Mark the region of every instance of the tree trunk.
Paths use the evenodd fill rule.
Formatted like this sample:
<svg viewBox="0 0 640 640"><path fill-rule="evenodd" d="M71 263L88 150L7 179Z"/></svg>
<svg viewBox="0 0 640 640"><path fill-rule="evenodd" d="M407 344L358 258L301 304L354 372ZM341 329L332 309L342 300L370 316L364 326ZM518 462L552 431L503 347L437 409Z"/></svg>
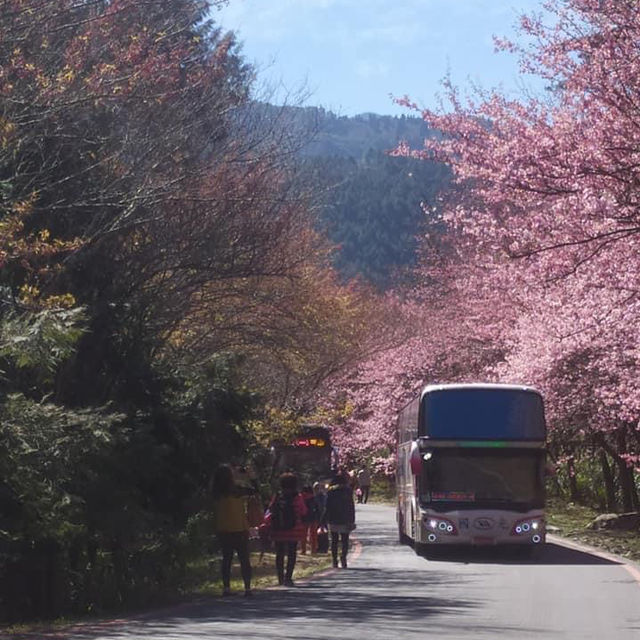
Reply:
<svg viewBox="0 0 640 640"><path fill-rule="evenodd" d="M622 506L624 512L629 512L633 510L633 503L631 483L629 481L629 475L626 463L623 459L618 459L617 462L619 482L622 496Z"/></svg>
<svg viewBox="0 0 640 640"><path fill-rule="evenodd" d="M606 507L607 511L612 512L617 512L618 508L614 476L605 451L602 447L599 450L599 455L603 477L605 487Z"/></svg>
<svg viewBox="0 0 640 640"><path fill-rule="evenodd" d="M634 511L640 511L640 502L636 480L634 465L627 465L628 480L631 497L632 509ZM625 444L629 437L637 436L638 432L635 423L627 423L625 433ZM632 443L630 449L634 448Z"/></svg>
<svg viewBox="0 0 640 640"><path fill-rule="evenodd" d="M576 475L574 461L573 457L570 457L567 461L568 476L569 480L570 496L570 500L573 502L579 502L580 496L578 488Z"/></svg>
<svg viewBox="0 0 640 640"><path fill-rule="evenodd" d="M637 487L635 483L635 476L633 467L625 463L625 467L624 471L625 475L625 482L629 495L629 503L631 507L628 511L636 511L640 510Z"/></svg>
<svg viewBox="0 0 640 640"><path fill-rule="evenodd" d="M602 438L601 445L613 459L616 466L622 500L622 505L623 511L629 512L639 508L638 492L635 483L635 478L633 469L628 467L627 462L620 456L620 452L626 451L626 434L624 429L618 429L617 434L616 443L617 449L610 445L605 438Z"/></svg>
<svg viewBox="0 0 640 640"><path fill-rule="evenodd" d="M630 470L626 461L618 455L616 461L618 468L618 474L622 497L623 511L628 512L633 511L634 507L634 498L635 488L633 475L629 473ZM626 440L624 430L619 430L617 439L618 451L622 452L626 451Z"/></svg>

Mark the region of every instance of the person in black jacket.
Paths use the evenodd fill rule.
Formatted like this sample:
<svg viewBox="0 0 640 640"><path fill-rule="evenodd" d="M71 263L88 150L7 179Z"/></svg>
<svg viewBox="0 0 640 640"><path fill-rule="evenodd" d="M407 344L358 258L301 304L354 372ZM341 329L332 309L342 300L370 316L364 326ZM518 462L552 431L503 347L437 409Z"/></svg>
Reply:
<svg viewBox="0 0 640 640"><path fill-rule="evenodd" d="M350 532L356 528L355 521L355 508L352 489L349 485L349 479L346 473L340 471L335 477L327 492L326 507L324 520L328 526L331 538L331 549L334 567L338 567L338 543L340 537L340 562L342 568L347 568L347 556Z"/></svg>

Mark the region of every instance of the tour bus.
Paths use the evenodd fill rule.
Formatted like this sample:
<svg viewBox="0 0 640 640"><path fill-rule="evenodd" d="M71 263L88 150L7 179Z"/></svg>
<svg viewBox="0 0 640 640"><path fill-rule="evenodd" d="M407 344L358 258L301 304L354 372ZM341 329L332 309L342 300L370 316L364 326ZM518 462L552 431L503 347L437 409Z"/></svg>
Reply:
<svg viewBox="0 0 640 640"><path fill-rule="evenodd" d="M296 437L287 442L275 443L271 448L273 457L272 472L272 480L275 482L280 474L286 471L293 471L298 477L299 486L310 485L317 481L329 482L337 466L337 450L332 446L330 429L320 425L305 425Z"/></svg>
<svg viewBox="0 0 640 640"><path fill-rule="evenodd" d="M398 426L397 469L397 519L400 542L413 544L418 553L454 545L516 545L531 550L545 542L544 485L546 450L546 428L542 396L537 390L526 386L475 383L429 385L400 412Z"/></svg>

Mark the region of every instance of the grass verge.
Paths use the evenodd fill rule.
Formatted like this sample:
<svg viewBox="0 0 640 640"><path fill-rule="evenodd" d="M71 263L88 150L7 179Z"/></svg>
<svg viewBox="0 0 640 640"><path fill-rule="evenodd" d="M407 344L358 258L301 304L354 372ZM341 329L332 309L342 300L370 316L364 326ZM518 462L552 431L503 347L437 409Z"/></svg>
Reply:
<svg viewBox="0 0 640 640"><path fill-rule="evenodd" d="M562 537L592 546L634 561L640 561L640 531L592 530L586 527L601 513L590 508L572 503L564 503L550 499L547 506L547 522L552 528L552 532Z"/></svg>
<svg viewBox="0 0 640 640"><path fill-rule="evenodd" d="M200 598L221 597L222 587L220 572L220 561L217 556L213 558L205 558L190 565L186 582L179 594L169 595L157 603L157 607L165 607L186 602ZM64 637L60 634L78 625L98 625L108 619L105 615L97 616L87 616L82 617L62 618L53 621L20 623L0 628L0 638L8 640L43 640ZM267 552L261 557L258 552L252 552L251 556L252 570L252 588L263 589L278 585L275 567L275 553ZM299 550L294 573L294 580L305 578L331 567L331 554L301 554ZM244 592L244 587L236 557L232 569L231 590L237 592ZM143 612L142 610L127 610L109 613L114 617L134 616Z"/></svg>
<svg viewBox="0 0 640 640"><path fill-rule="evenodd" d="M251 557L253 573L252 578L252 587L258 589L271 587L277 585L277 580L275 566L275 554L271 552L266 552L262 558L256 551ZM208 577L204 575L195 583L190 591L192 595L220 596L222 589L222 583L220 575L220 564L218 559L207 562L207 569ZM294 580L304 578L327 569L331 566L331 556L327 554L302 554L298 551L294 574ZM232 568L231 591L243 591L244 587L241 578L239 565L235 561Z"/></svg>

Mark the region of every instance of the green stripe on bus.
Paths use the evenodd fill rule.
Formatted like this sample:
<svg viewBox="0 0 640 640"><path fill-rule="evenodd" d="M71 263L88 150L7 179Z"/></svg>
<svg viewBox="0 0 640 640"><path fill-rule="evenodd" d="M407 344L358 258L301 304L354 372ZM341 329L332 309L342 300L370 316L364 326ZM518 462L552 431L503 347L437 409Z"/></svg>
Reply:
<svg viewBox="0 0 640 640"><path fill-rule="evenodd" d="M459 441L457 444L458 447L466 447L499 448L506 448L509 444L505 441Z"/></svg>

